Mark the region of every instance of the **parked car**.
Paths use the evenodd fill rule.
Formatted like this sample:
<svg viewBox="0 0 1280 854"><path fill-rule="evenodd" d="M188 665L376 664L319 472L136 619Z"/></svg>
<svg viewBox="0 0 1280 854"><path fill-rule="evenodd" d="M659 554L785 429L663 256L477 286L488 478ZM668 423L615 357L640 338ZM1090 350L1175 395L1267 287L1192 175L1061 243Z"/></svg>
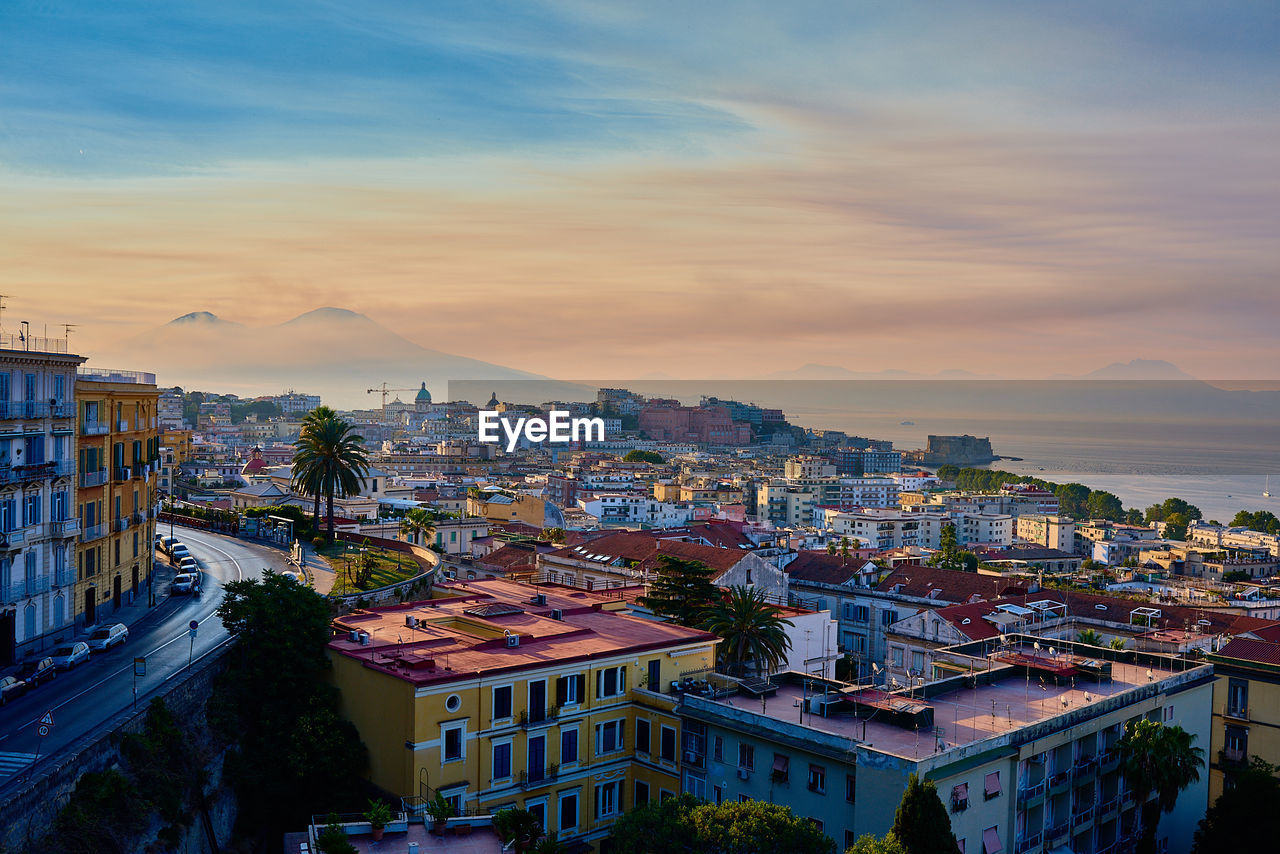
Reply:
<svg viewBox="0 0 1280 854"><path fill-rule="evenodd" d="M27 682L29 689L57 676L57 669L51 657L45 657L40 659L29 660L23 664L17 676Z"/></svg>
<svg viewBox="0 0 1280 854"><path fill-rule="evenodd" d="M170 551L175 545L179 544L179 541L175 537L167 535L157 534L156 539L157 547L166 552Z"/></svg>
<svg viewBox="0 0 1280 854"><path fill-rule="evenodd" d="M171 559L175 561L179 561L184 557L190 556L189 551L185 545L179 542L174 544L170 549L169 552Z"/></svg>
<svg viewBox="0 0 1280 854"><path fill-rule="evenodd" d="M76 642L58 646L50 657L58 670L68 670L89 659L91 650L86 642Z"/></svg>
<svg viewBox="0 0 1280 854"><path fill-rule="evenodd" d="M14 676L6 676L0 679L0 705L7 703L10 699L15 699L25 693L31 686L25 681Z"/></svg>
<svg viewBox="0 0 1280 854"><path fill-rule="evenodd" d="M199 567L194 557L189 555L180 559L178 566L178 570L182 573L195 574L199 572Z"/></svg>
<svg viewBox="0 0 1280 854"><path fill-rule="evenodd" d="M197 575L186 573L175 575L169 591L173 594L188 594L193 593L198 584Z"/></svg>
<svg viewBox="0 0 1280 854"><path fill-rule="evenodd" d="M119 623L111 626L101 627L93 631L88 638L87 643L91 651L105 651L116 645L122 645L127 641L129 633L127 626Z"/></svg>

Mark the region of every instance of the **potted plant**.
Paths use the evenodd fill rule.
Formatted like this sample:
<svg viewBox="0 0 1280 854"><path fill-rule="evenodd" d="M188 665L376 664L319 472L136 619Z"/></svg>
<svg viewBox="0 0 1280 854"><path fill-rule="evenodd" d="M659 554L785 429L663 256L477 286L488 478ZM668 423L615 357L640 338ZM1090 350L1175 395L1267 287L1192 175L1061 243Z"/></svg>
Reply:
<svg viewBox="0 0 1280 854"><path fill-rule="evenodd" d="M499 810L493 817L493 829L504 845L512 848L517 852L527 852L543 834L543 828L536 816L526 810L514 808Z"/></svg>
<svg viewBox="0 0 1280 854"><path fill-rule="evenodd" d="M370 800L368 809L363 816L370 823L373 840L381 840L385 828L392 818L391 806L382 800Z"/></svg>
<svg viewBox="0 0 1280 854"><path fill-rule="evenodd" d="M437 792L436 797L425 805L425 811L433 820L433 833L442 834L446 820L454 815L455 811L452 805L448 803L441 794Z"/></svg>

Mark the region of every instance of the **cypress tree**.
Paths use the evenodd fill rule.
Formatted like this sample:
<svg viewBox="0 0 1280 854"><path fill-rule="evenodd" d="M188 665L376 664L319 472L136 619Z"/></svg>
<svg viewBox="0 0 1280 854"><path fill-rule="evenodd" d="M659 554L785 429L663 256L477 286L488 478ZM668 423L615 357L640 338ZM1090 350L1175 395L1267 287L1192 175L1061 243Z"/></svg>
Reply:
<svg viewBox="0 0 1280 854"><path fill-rule="evenodd" d="M680 558L669 555L659 555L656 575L646 595L639 598L639 604L650 609L656 615L663 616L680 625L697 628L705 623L712 605L720 600L720 592L711 579L713 571L705 564L699 561Z"/></svg>
<svg viewBox="0 0 1280 854"><path fill-rule="evenodd" d="M936 786L932 780L922 781L913 773L909 778L908 785L896 813L892 833L909 854L959 854L959 847L956 839L950 828L950 819L946 808L937 793Z"/></svg>

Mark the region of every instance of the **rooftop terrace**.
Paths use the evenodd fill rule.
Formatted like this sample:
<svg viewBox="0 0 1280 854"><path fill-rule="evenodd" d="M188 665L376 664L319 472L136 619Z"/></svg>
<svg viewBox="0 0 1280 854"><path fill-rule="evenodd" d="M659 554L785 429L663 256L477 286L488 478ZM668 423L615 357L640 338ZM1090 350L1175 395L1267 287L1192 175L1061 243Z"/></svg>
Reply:
<svg viewBox="0 0 1280 854"><path fill-rule="evenodd" d="M908 759L925 759L936 753L969 745L1096 705L1180 674L1186 662L1149 656L1141 662L1110 661L1110 677L1089 678L1061 652L1050 663L1048 653L1033 650L1028 644L1006 644L1000 655L1042 659L1031 666L997 663L996 658L972 657L973 674L888 690L820 680L793 673L775 679L777 691L762 698L741 693L718 699L694 698L692 705L716 704L843 738L875 750ZM825 694L828 699L811 702L812 697ZM1209 670L1189 665L1187 670Z"/></svg>

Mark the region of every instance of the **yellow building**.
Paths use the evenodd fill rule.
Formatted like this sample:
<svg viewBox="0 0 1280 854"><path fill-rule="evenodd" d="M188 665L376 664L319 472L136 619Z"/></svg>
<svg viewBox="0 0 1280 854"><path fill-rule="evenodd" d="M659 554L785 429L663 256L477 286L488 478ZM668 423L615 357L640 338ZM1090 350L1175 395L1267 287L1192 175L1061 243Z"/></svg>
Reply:
<svg viewBox="0 0 1280 854"><path fill-rule="evenodd" d="M654 482L652 486L652 493L655 500L666 502L677 502L681 500L681 487L680 483L673 481L666 480Z"/></svg>
<svg viewBox="0 0 1280 854"><path fill-rule="evenodd" d="M1209 767L1209 805L1221 795L1227 777L1233 769L1246 765L1254 755L1273 765L1280 765L1280 643L1238 636L1207 659L1214 664L1215 679L1212 712L1211 741L1206 757Z"/></svg>
<svg viewBox="0 0 1280 854"><path fill-rule="evenodd" d="M615 612L626 604L615 596L550 585L532 587L504 580L483 580L437 586L448 598L356 613L335 620L336 639L328 645L344 713L356 726L369 749L372 783L404 798L411 809L440 794L459 810L489 814L510 805L530 810L562 839L592 843L604 837L613 821L633 805L680 792L681 733L672 695L662 688L687 676L711 672L718 638L707 633Z"/></svg>
<svg viewBox="0 0 1280 854"><path fill-rule="evenodd" d="M74 603L76 622L85 626L103 622L109 614L140 597L148 597L153 560L154 512L159 456L157 425L158 390L152 373L82 369L75 382L75 397L80 421L77 435L79 479L76 497L80 528Z"/></svg>
<svg viewBox="0 0 1280 854"><path fill-rule="evenodd" d="M481 517L493 522L521 522L540 528L548 525L548 502L542 498L522 493L510 494L494 491L477 494L469 494L467 498L466 515L472 517ZM553 516L555 510L552 504Z"/></svg>

